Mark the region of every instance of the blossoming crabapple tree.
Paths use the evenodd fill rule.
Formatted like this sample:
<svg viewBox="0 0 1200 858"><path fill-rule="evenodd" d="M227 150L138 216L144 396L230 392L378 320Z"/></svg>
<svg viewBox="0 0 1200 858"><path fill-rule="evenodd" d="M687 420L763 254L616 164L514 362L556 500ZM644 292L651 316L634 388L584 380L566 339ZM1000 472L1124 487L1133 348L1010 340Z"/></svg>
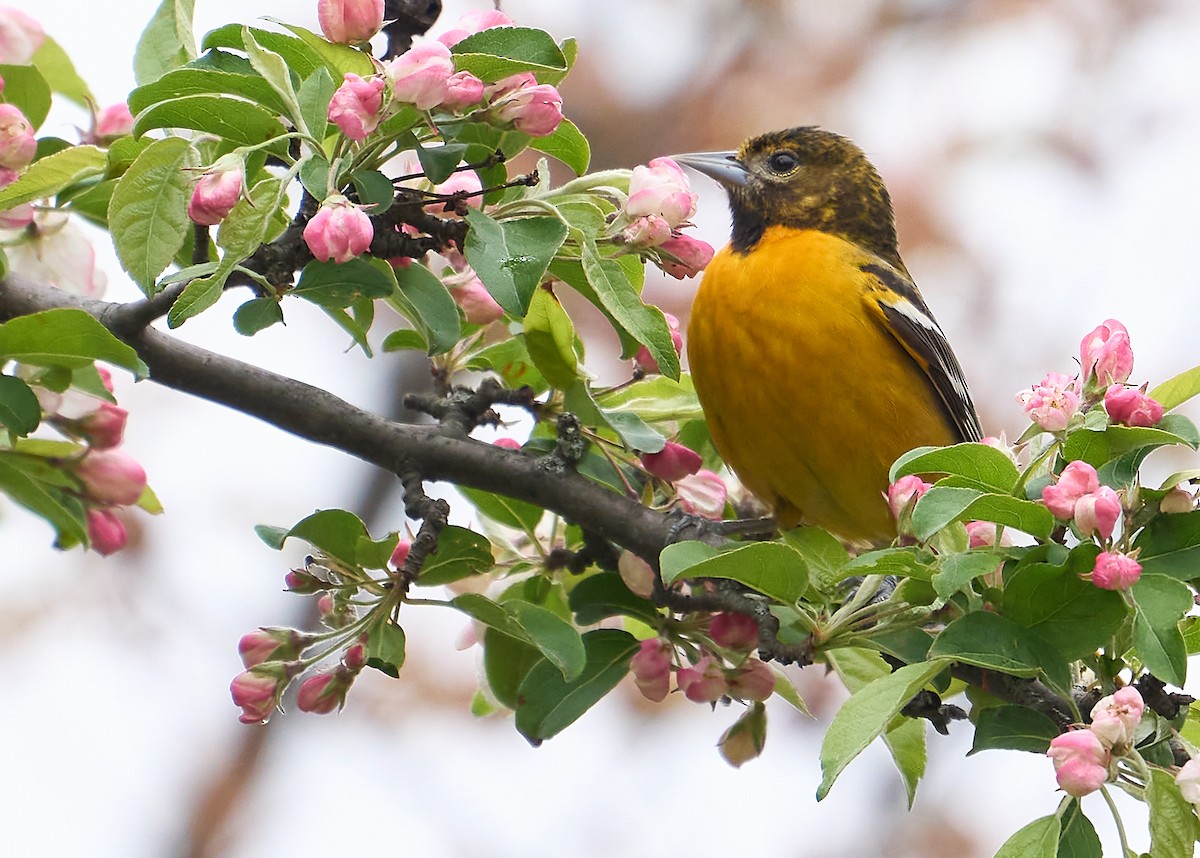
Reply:
<svg viewBox="0 0 1200 858"><path fill-rule="evenodd" d="M679 323L640 298L647 261L682 279L702 270L713 250L686 233L697 199L674 161L588 174L589 144L563 113L558 88L578 48L493 11L472 13L431 39L430 3L416 13L376 0L319 0L322 36L284 22L225 25L193 43L187 0L166 0L141 37L129 103L96 111L85 83L35 20L0 9L0 208L5 270L0 286L0 491L51 524L58 547L120 552L130 510L161 511L141 467L121 443L128 414L112 399L112 368L226 405L395 473L416 530L372 535L352 512L325 508L292 525L257 527L270 549L295 539L310 546L310 561L282 576L289 590L319 600L321 629L263 628L243 636L232 694L247 724L268 720L293 681L300 711L337 711L365 668L401 678L410 611L453 610L474 622L485 672L475 711L511 710L515 726L533 745L557 735L629 675L646 698L734 703L738 716L721 737L721 754L738 766L764 750L768 698L805 710L783 664L828 666L853 693L829 726L820 757L823 798L845 767L876 738L891 750L911 801L923 772L927 721L942 733L968 713L945 699L965 695L975 748L1048 753L1063 796L1055 810L1014 834L1001 856L1101 855L1080 797L1119 789L1148 803L1151 853L1189 856L1200 829L1200 733L1191 699L1178 692L1200 635L1192 610L1200 577L1200 518L1191 470L1145 486L1138 469L1158 447L1198 445L1197 429L1173 409L1200 391L1200 368L1154 387L1132 387L1133 354L1125 327L1108 319L1082 340L1077 374L1052 373L1019 397L1032 426L1011 446L1001 440L911 451L893 465L888 499L901 535L892 546L852 552L830 533L804 526L775 538L735 541L704 521L752 507L728 482L679 359ZM396 424L301 383L181 342L172 333L230 290L247 296L230 321L246 337L280 322L297 301L316 305L367 355L382 324L382 350L427 354L439 388L407 400L436 421L427 427ZM599 387L586 369L585 345L559 296L573 290L600 311L636 367L627 383ZM107 303L81 219L108 230L122 266L146 297L128 304ZM77 142L36 135L55 96L90 107L96 122ZM525 410L534 426L527 441L486 444L471 437L503 405ZM450 504L425 494L431 481L453 482L475 526L449 525ZM554 182L546 160L519 174L508 163L527 148L555 159L578 177ZM376 58L368 41L382 29L388 49Z"/></svg>

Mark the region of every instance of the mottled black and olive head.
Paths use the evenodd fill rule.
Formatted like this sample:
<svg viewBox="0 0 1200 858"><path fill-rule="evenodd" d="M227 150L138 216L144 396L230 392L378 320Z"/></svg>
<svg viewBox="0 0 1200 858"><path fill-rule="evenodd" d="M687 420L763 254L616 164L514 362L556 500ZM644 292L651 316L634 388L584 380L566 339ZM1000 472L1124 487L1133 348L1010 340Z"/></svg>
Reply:
<svg viewBox="0 0 1200 858"><path fill-rule="evenodd" d="M732 213L731 245L736 252L750 252L768 226L779 225L803 229L812 229L839 235L870 251L903 270L899 255L891 202L884 183L861 149L849 139L815 127L800 127L749 138L737 152L716 152L675 156L675 160L717 180L727 191Z"/></svg>

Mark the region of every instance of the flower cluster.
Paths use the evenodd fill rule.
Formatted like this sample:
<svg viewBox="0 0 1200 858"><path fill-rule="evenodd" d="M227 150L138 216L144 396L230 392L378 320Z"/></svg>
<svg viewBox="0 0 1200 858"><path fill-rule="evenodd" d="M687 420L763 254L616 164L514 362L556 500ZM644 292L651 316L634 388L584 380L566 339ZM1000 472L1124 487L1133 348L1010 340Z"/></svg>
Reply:
<svg viewBox="0 0 1200 858"><path fill-rule="evenodd" d="M675 646L669 640L660 637L643 640L629 665L636 686L645 697L654 702L662 702L669 694L671 673L675 674L675 686L688 700L698 703L714 703L724 698L761 702L771 696L775 687L775 676L769 665L747 654L757 645L757 627L750 618L730 619L734 615L718 614L713 617L709 632L715 651L702 650L687 664L676 664L679 655ZM729 659L717 654L716 647L732 655Z"/></svg>
<svg viewBox="0 0 1200 858"><path fill-rule="evenodd" d="M1047 754L1053 761L1058 785L1071 796L1081 797L1095 791L1115 775L1115 762L1119 758L1136 753L1133 749L1136 731L1145 707L1140 693L1133 687L1127 686L1100 700L1091 710L1089 726L1059 735L1052 740Z"/></svg>
<svg viewBox="0 0 1200 858"><path fill-rule="evenodd" d="M689 448L676 442L667 442L661 451L654 453L643 453L640 457L641 464L648 474L662 481L673 485L679 507L688 513L716 520L721 520L728 495L728 489L723 479L715 472L702 468L703 461L699 455Z"/></svg>
<svg viewBox="0 0 1200 858"><path fill-rule="evenodd" d="M684 234L681 230L691 225L689 219L695 214L698 197L692 191L682 168L670 158L661 157L633 169L627 198L621 214L614 223L614 239L632 248L658 250L652 257L662 270L676 279L693 277L706 267L714 255L713 248L705 242Z"/></svg>

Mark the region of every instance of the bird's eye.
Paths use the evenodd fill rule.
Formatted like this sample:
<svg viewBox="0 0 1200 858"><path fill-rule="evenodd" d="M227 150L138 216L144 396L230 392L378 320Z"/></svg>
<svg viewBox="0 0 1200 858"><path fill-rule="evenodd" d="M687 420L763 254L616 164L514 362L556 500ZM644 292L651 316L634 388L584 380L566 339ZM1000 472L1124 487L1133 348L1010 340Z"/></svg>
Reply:
<svg viewBox="0 0 1200 858"><path fill-rule="evenodd" d="M785 174L795 169L800 163L799 159L795 153L788 151L780 151L771 155L768 160L768 167L774 172L780 174Z"/></svg>

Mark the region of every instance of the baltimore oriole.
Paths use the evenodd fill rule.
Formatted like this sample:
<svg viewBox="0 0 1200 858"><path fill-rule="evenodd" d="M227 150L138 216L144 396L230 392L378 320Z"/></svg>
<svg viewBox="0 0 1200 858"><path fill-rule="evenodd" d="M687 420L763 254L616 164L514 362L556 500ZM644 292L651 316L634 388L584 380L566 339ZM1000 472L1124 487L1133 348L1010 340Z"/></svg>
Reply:
<svg viewBox="0 0 1200 858"><path fill-rule="evenodd" d="M717 449L749 490L773 509L780 528L810 522L851 540L879 542L896 534L884 496L891 462L911 448L980 439L981 427L959 364L901 260L890 199L884 183L861 149L848 139L817 128L803 126L746 140L739 151L680 155L674 159L715 179L727 192L732 215L731 241L708 265L691 310L687 349L693 380Z"/></svg>

